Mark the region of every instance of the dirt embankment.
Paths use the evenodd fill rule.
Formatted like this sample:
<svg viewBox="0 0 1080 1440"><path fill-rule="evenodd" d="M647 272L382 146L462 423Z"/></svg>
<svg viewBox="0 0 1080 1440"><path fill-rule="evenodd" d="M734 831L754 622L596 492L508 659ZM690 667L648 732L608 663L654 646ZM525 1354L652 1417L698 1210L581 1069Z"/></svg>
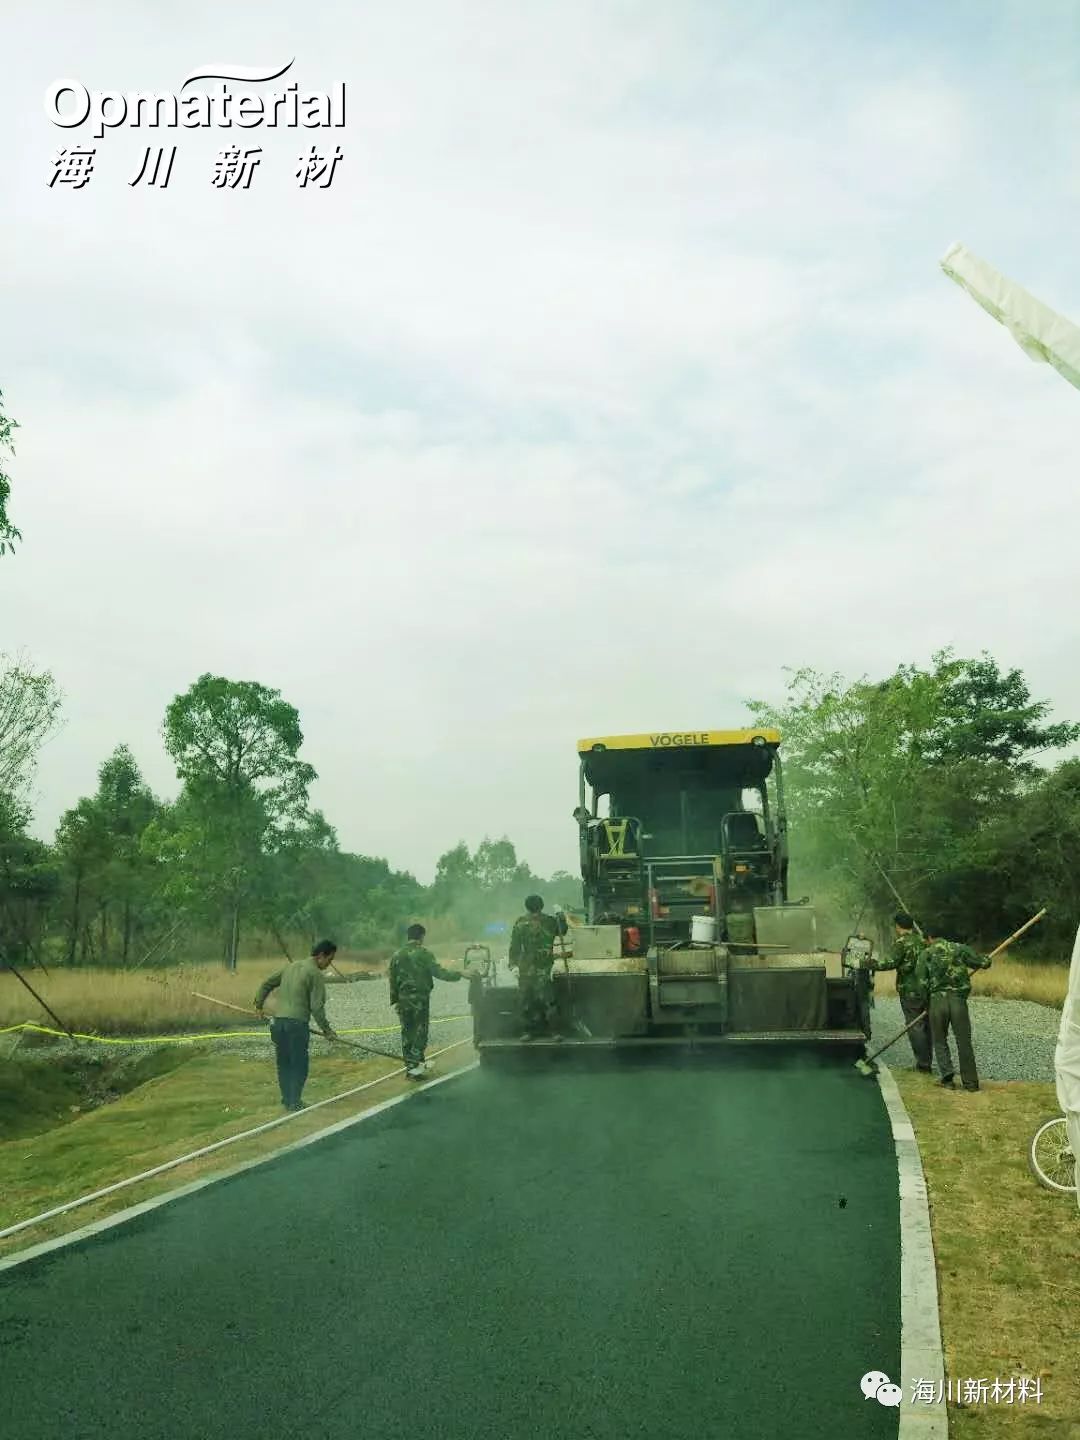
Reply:
<svg viewBox="0 0 1080 1440"><path fill-rule="evenodd" d="M156 1053L131 1056L96 1056L83 1053L0 1060L0 1141L23 1138L55 1128L121 1097L149 1080L173 1070L190 1058L190 1052L179 1052L173 1047Z"/></svg>

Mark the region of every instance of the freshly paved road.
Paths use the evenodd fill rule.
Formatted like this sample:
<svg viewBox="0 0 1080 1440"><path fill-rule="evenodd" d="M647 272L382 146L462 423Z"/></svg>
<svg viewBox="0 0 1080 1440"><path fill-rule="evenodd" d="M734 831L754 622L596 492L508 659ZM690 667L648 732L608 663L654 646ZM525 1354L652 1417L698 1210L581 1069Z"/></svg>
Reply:
<svg viewBox="0 0 1080 1440"><path fill-rule="evenodd" d="M474 1072L417 1095L349 1131L0 1275L2 1388L11 1440L109 1436L352 1440L625 1439L629 1437L896 1437L897 1413L861 1396L858 1379L870 1369L899 1372L899 1250L896 1163L880 1091L841 1058L743 1053L733 1057L555 1062L525 1073Z"/></svg>

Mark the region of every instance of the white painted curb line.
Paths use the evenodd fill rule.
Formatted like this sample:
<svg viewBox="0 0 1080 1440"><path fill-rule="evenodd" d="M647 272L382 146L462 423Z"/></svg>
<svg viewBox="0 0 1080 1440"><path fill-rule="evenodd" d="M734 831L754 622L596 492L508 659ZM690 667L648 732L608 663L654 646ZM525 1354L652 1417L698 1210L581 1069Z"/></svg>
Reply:
<svg viewBox="0 0 1080 1440"><path fill-rule="evenodd" d="M51 1252L79 1243L91 1237L181 1198L256 1168L343 1131L418 1095L426 1093L435 1087L477 1068L479 1061L474 1060L471 1064L426 1082L422 1086L408 1091L271 1152L169 1191L92 1223L78 1230L0 1259L0 1273Z"/></svg>
<svg viewBox="0 0 1080 1440"><path fill-rule="evenodd" d="M877 1078L890 1120L896 1152L899 1180L901 1253L901 1385L903 1395L899 1408L898 1440L948 1440L946 1401L912 1404L915 1383L920 1380L932 1382L936 1393L938 1382L945 1383L935 1259L925 1178L913 1127L890 1069L878 1060Z"/></svg>

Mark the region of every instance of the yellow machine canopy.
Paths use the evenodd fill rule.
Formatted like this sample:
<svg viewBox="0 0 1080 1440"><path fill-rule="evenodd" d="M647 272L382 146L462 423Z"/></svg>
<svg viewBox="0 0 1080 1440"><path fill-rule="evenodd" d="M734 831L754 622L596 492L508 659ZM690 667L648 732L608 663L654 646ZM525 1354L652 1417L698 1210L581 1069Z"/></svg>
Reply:
<svg viewBox="0 0 1080 1440"><path fill-rule="evenodd" d="M768 728L731 731L680 731L580 740L582 805L586 803L585 786L591 786L593 808L605 794L609 797L611 817L630 817L641 822L644 853L654 856L721 854L724 818L743 810L743 791L759 791L766 825L769 821L766 782L775 765L779 779L779 733ZM757 838L757 821L750 822ZM782 812L782 794L776 797Z"/></svg>
<svg viewBox="0 0 1080 1440"><path fill-rule="evenodd" d="M780 740L777 730L761 729L660 732L648 734L588 738L577 742L585 780L599 794L611 793L627 783L634 784L649 775L697 774L704 782L736 789L761 785L772 770Z"/></svg>

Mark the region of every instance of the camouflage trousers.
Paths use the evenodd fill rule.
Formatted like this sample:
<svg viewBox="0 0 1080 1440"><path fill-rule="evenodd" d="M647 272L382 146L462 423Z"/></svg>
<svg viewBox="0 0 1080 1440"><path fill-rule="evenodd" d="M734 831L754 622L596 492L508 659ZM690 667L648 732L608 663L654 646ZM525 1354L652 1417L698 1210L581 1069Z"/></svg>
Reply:
<svg viewBox="0 0 1080 1440"><path fill-rule="evenodd" d="M976 1090L980 1088L976 1062L972 1042L971 1024L967 998L953 991L935 993L930 999L930 1021L934 1052L942 1079L952 1079L954 1072L949 1043L950 1029L955 1039L961 1079L965 1090Z"/></svg>
<svg viewBox="0 0 1080 1440"><path fill-rule="evenodd" d="M906 1024L917 1021L908 1032L908 1036L914 1056L917 1068L925 1072L930 1072L932 1068L932 1038L929 1013L929 1001L926 997L917 995L901 995L900 1002Z"/></svg>
<svg viewBox="0 0 1080 1440"><path fill-rule="evenodd" d="M518 980L522 1017L525 1030L532 1034L540 1034L553 1030L555 1020L555 1002L551 961L537 963L522 960L518 965Z"/></svg>
<svg viewBox="0 0 1080 1440"><path fill-rule="evenodd" d="M401 1026L402 1057L407 1067L423 1062L429 1035L429 1023L430 1001L428 996L400 995L396 1005Z"/></svg>

